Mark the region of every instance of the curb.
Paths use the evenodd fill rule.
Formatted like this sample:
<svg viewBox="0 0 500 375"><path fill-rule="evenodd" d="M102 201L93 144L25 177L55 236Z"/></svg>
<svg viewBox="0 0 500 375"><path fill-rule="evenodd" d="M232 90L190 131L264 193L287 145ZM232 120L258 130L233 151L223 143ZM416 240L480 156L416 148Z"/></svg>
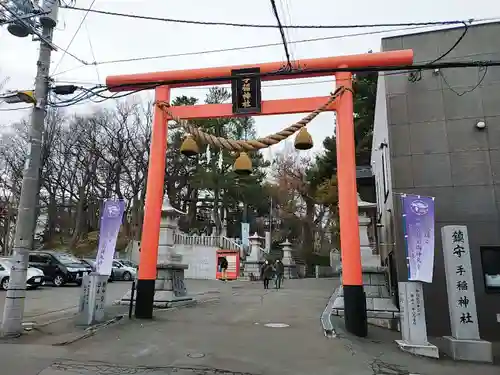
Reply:
<svg viewBox="0 0 500 375"><path fill-rule="evenodd" d="M67 340L62 341L51 344L53 346L64 346L72 344L76 342L93 336L98 332L103 329L111 326L121 321L125 321L128 316L128 313L122 313L124 314L119 314L105 322L90 326L85 329L84 333L79 334ZM177 305L167 308L154 309L154 313L165 312L170 312L179 310L182 308L197 306L196 305L219 300L219 297L212 297L214 298L205 299L199 301L195 299L188 301L180 301ZM62 317L64 318L55 319L52 323L56 322L73 318L76 314L71 315L73 316ZM44 326L51 324L50 322L44 324ZM35 327L40 327L39 325Z"/></svg>
<svg viewBox="0 0 500 375"><path fill-rule="evenodd" d="M76 306L71 308L65 309L46 313L26 318L30 320L23 321L23 326L28 327L36 327L38 328L47 326L55 323L73 318L77 315L77 310ZM48 316L54 316L54 315L58 317L46 320L44 318Z"/></svg>
<svg viewBox="0 0 500 375"><path fill-rule="evenodd" d="M335 300L337 296L336 290L335 290L329 300L320 318L320 320L323 330L325 337L330 338L336 338L337 336L332 323L331 320L331 314L333 310L333 305Z"/></svg>

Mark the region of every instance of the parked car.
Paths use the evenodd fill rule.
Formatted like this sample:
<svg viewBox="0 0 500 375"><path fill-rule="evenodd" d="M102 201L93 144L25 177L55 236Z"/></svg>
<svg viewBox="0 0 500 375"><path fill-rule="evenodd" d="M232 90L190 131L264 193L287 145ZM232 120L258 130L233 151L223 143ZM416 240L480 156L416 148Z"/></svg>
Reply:
<svg viewBox="0 0 500 375"><path fill-rule="evenodd" d="M113 259L113 271L115 279L115 280L119 280L130 281L136 277L137 273L137 269L133 267L126 266L123 262L124 261L115 259L114 261Z"/></svg>
<svg viewBox="0 0 500 375"><path fill-rule="evenodd" d="M96 271L95 263L95 260L87 258L81 258L80 260L85 263L89 265L91 268L93 273L94 272Z"/></svg>
<svg viewBox="0 0 500 375"><path fill-rule="evenodd" d="M31 251L29 254L29 265L40 269L44 272L46 281L51 281L54 285L58 287L68 283L74 283L78 285L82 284L83 275L89 273L93 270L88 264L83 262L72 254L61 252L46 250L41 251Z"/></svg>
<svg viewBox="0 0 500 375"><path fill-rule="evenodd" d="M96 270L96 262L94 259L86 258L82 258L81 260L86 263L91 267L93 272L97 271ZM108 282L113 282L115 277L114 278L114 273L112 268L112 270L110 276L108 279Z"/></svg>
<svg viewBox="0 0 500 375"><path fill-rule="evenodd" d="M0 289L7 290L9 284L11 271L13 263L11 258L0 258ZM43 284L44 279L44 275L43 271L37 268L32 267L28 267L27 272L27 276L26 283L28 289L35 289Z"/></svg>
<svg viewBox="0 0 500 375"><path fill-rule="evenodd" d="M118 261L125 266L133 268L137 270L138 268L138 264L130 260L121 259L117 259L117 261Z"/></svg>

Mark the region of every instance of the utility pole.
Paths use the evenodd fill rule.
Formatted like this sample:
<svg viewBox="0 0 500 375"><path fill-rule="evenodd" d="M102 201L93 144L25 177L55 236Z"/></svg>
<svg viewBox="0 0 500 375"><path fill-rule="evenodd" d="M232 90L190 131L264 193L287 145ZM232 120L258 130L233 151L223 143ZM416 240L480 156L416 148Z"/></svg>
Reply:
<svg viewBox="0 0 500 375"><path fill-rule="evenodd" d="M40 40L40 47L35 85L35 97L36 101L31 118L31 126L29 136L29 149L24 168L20 199L18 209L13 250L14 257L5 304L2 325L2 332L4 336L17 336L23 333L22 324L24 313L24 305L26 294L26 282L29 254L32 249L36 224L36 210L38 202L39 178L41 163L41 149L43 137L45 115L49 86L49 72L52 47L52 38L54 27L56 26L59 0L45 0L43 6L48 13L40 18L42 29ZM19 22L27 26L25 22L16 16Z"/></svg>

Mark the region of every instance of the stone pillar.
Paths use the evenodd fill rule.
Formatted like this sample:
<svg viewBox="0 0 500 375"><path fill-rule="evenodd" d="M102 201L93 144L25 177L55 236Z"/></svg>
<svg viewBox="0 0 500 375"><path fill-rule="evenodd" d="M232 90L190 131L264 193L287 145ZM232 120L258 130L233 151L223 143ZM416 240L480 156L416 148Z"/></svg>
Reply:
<svg viewBox="0 0 500 375"><path fill-rule="evenodd" d="M373 250L370 243L368 235L368 228L371 223L371 219L367 216L365 212L359 213L359 233L360 239L361 257L363 269L367 267L374 268L379 267L380 263L380 259L378 255L373 254Z"/></svg>
<svg viewBox="0 0 500 375"><path fill-rule="evenodd" d="M446 344L445 352L456 360L483 362L493 362L492 343L481 339L479 334L478 317L476 305L474 282L471 263L471 258L467 227L459 225L443 226L441 230L449 310L452 336L444 336Z"/></svg>

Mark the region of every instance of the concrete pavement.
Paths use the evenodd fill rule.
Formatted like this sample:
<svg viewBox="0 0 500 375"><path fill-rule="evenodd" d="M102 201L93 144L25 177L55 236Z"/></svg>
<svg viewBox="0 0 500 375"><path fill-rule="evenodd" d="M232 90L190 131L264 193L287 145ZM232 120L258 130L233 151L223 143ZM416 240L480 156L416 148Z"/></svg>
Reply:
<svg viewBox="0 0 500 375"><path fill-rule="evenodd" d="M60 287L55 287L48 285L35 290L28 290L25 303L25 321L35 320L37 321L50 319L51 316L58 315L62 315L76 312L80 296L80 288L75 285L67 285ZM107 304L111 305L113 301L122 297L131 287L131 282L114 282L108 284L107 293ZM0 291L0 321L3 315L6 291Z"/></svg>
<svg viewBox="0 0 500 375"><path fill-rule="evenodd" d="M499 366L466 364L443 360L421 359L399 351L393 341L392 333L370 326L370 339L353 338L342 332L340 322L334 322L338 331L338 338L325 338L320 323L321 314L338 281L323 279L304 280L286 280L284 289L264 291L260 283L241 282L210 284L213 298L204 298L206 302L193 307L155 313L154 321L129 321L125 319L90 338L62 347L39 345L0 345L0 361L3 365L1 374L46 375L79 374L91 375L112 374L162 375L167 374L308 374L327 375L408 374L449 375L459 372L464 375L481 372L482 375L498 374ZM16 357L24 361L24 368L17 365Z"/></svg>

